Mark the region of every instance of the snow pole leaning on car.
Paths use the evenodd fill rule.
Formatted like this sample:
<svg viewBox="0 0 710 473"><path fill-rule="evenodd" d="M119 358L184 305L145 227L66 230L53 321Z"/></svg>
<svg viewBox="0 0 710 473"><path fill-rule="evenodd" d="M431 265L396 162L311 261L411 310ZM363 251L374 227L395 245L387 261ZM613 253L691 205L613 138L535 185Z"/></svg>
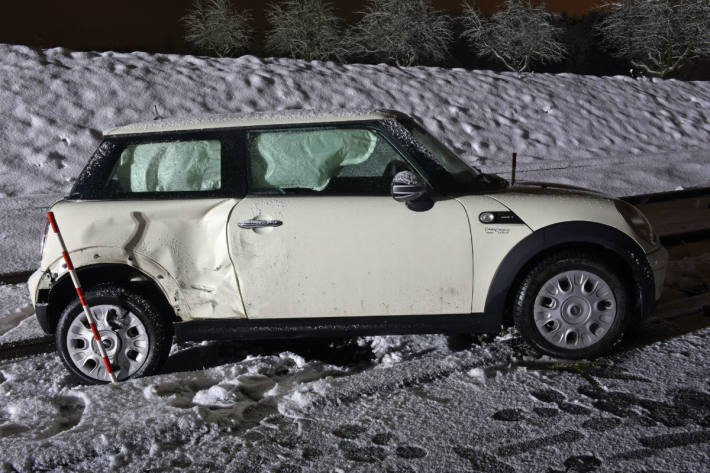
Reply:
<svg viewBox="0 0 710 473"><path fill-rule="evenodd" d="M97 343L99 350L101 356L107 372L112 382L116 384L117 380L112 370L101 336L96 328L96 322L90 308L86 302L81 285L73 265L66 246L53 213L50 210L47 215L50 225L60 244L62 251L62 255L70 275L83 310L88 320L91 331Z"/></svg>

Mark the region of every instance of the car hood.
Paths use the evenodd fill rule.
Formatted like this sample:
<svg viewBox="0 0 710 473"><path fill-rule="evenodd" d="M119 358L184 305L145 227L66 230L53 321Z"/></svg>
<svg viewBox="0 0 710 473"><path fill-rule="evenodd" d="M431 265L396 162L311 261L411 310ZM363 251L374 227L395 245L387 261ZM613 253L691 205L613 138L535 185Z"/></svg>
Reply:
<svg viewBox="0 0 710 473"><path fill-rule="evenodd" d="M580 187L562 184L523 181L485 194L511 210L527 225L533 230L557 223L573 221L583 221L600 223L617 228L625 228L626 224L614 205L614 198L602 193Z"/></svg>
<svg viewBox="0 0 710 473"><path fill-rule="evenodd" d="M610 196L604 193L587 188L564 184L533 181L517 181L515 184L504 189L501 189L501 192L520 193L536 193L550 194L554 193L577 194L592 195L607 198L611 198Z"/></svg>

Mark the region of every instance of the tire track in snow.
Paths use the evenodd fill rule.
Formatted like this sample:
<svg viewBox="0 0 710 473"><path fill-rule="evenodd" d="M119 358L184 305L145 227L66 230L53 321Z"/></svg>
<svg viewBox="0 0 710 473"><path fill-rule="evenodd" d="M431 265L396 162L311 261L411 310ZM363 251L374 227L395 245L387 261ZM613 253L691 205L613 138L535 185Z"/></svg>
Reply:
<svg viewBox="0 0 710 473"><path fill-rule="evenodd" d="M28 356L36 355L53 352L56 348L55 341L53 336L43 337L18 341L0 345L0 360L8 360Z"/></svg>

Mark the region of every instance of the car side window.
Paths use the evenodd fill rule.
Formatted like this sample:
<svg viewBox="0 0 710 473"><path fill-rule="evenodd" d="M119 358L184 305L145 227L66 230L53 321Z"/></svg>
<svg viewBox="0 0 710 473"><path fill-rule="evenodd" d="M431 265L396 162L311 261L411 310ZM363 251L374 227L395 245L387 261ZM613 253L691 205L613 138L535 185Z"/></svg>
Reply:
<svg viewBox="0 0 710 473"><path fill-rule="evenodd" d="M250 176L249 185L250 191L260 193L313 193L379 195L388 194L392 177L401 170L410 169L399 152L375 129L351 127L331 128L305 128L249 132L248 140Z"/></svg>
<svg viewBox="0 0 710 473"><path fill-rule="evenodd" d="M130 144L123 149L109 178L109 191L113 194L213 191L220 190L222 186L221 165L221 144L219 140L183 140L179 141L150 142L135 144Z"/></svg>

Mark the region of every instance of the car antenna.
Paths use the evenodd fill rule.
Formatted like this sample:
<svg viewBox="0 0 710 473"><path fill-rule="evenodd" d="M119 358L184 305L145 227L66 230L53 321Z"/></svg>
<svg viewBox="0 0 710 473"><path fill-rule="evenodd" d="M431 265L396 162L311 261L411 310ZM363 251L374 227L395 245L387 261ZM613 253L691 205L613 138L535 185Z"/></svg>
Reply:
<svg viewBox="0 0 710 473"><path fill-rule="evenodd" d="M513 151L512 156L512 168L511 181L510 185L513 186L515 183L516 171L517 157L517 153Z"/></svg>
<svg viewBox="0 0 710 473"><path fill-rule="evenodd" d="M162 117L159 112L155 103L154 106L155 115L153 120L158 120L162 118Z"/></svg>

